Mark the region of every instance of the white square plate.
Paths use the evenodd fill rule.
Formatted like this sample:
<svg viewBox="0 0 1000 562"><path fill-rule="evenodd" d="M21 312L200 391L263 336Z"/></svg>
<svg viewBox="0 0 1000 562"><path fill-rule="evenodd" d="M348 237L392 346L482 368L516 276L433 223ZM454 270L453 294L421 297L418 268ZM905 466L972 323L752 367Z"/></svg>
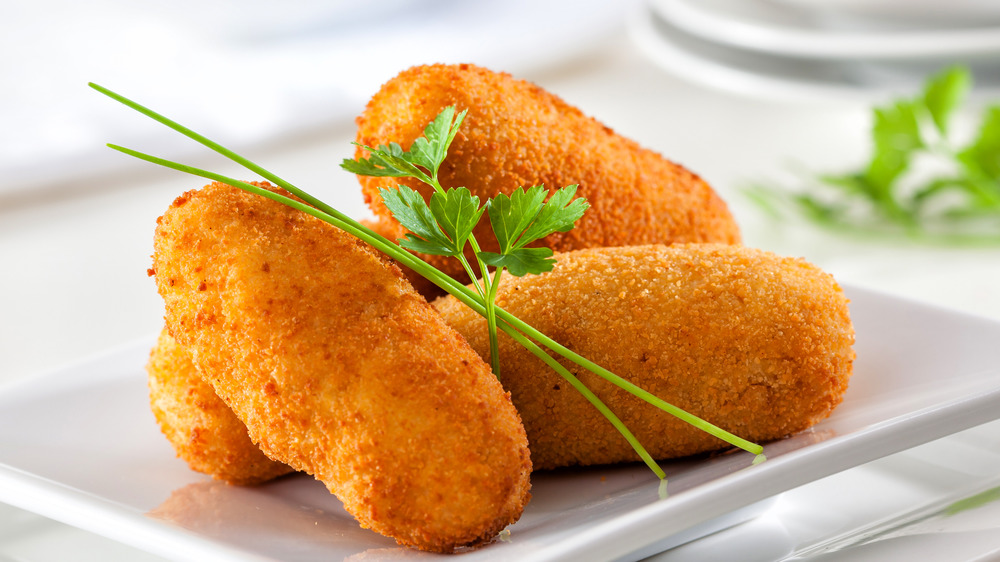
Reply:
<svg viewBox="0 0 1000 562"><path fill-rule="evenodd" d="M814 429L765 446L768 462L750 467L751 454L737 453L662 464L669 475L669 497L660 499L656 477L642 464L546 472L533 475L533 497L520 521L511 527L509 538L464 554L462 560L515 560L636 559L754 516L777 494L808 482L1000 417L1000 323L856 289L848 290L857 336L855 373L843 405ZM397 560L438 557L397 547L392 540L360 528L321 484L304 475L294 475L254 489L227 486L187 469L161 435L148 406L145 365L152 337L79 365L8 386L0 391L0 500L170 558L252 560Z"/></svg>

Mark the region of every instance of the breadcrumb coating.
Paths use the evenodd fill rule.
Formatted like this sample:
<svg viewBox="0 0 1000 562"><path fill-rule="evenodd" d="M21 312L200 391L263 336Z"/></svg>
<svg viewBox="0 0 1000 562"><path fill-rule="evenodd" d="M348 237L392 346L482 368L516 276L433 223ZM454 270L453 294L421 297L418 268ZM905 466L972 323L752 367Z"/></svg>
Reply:
<svg viewBox="0 0 1000 562"><path fill-rule="evenodd" d="M453 65L438 64L409 68L382 86L358 118L357 143L375 147L395 141L407 149L441 110L450 105L469 111L438 174L443 187L466 187L483 201L495 195L542 184L551 190L579 183L578 194L592 205L573 231L549 235L538 244L562 251L594 247L686 242L739 243L740 232L724 201L699 176L622 136L537 85L469 64ZM405 184L429 198L432 188L409 178L359 177L366 201L375 214L395 227L394 239L407 232L393 219L378 195L378 188ZM467 278L456 260L437 256L420 256L458 279ZM484 219L474 233L486 251L497 251L488 222ZM366 157L367 152L358 147L356 158Z"/></svg>
<svg viewBox="0 0 1000 562"><path fill-rule="evenodd" d="M393 263L399 267L404 276L418 293L422 295L429 301L430 301L446 293L432 282L426 278L407 267L393 260ZM360 223L369 228L373 231L395 243L399 237L398 224L389 219L375 220L361 220Z"/></svg>
<svg viewBox="0 0 1000 562"><path fill-rule="evenodd" d="M774 440L803 430L826 418L842 400L852 370L854 333L845 296L831 276L805 261L736 245L695 244L593 249L558 254L555 270L544 274L502 278L496 304L566 346L659 397L741 437L758 442ZM504 334L500 335L501 379L519 411L528 435L535 469L639 460L635 452L603 416L554 372ZM561 361L616 413L655 458L664 459L719 449L727 444L645 403L580 367ZM489 357L486 321L449 295L433 303L450 325L462 334L482 357Z"/></svg>
<svg viewBox="0 0 1000 562"><path fill-rule="evenodd" d="M193 469L231 484L250 485L262 483L293 471L290 467L270 459L255 445L248 435L246 428L197 371L188 352L175 341L164 328L151 352L147 367L151 408L162 431L177 453Z"/></svg>
<svg viewBox="0 0 1000 562"><path fill-rule="evenodd" d="M488 366L406 281L398 269L365 244L319 220L268 199L216 183L178 197L157 223L153 269L158 289L165 301L168 332L189 351L199 371L247 428L251 438L271 458L318 477L362 525L419 549L443 552L489 540L519 517L529 496L531 466L524 430L510 399Z"/></svg>

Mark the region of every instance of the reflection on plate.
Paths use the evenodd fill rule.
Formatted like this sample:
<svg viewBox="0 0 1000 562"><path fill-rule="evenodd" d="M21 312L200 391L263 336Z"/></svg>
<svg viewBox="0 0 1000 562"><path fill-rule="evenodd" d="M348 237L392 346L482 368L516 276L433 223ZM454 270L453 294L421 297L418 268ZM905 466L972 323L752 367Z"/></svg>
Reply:
<svg viewBox="0 0 1000 562"><path fill-rule="evenodd" d="M809 431L765 446L769 461L751 468L749 454L738 453L663 463L670 478L668 498L660 499L656 480L642 464L538 473L533 476L533 499L508 538L464 555L462 560L499 559L523 560L634 559L750 517L766 507L765 500L799 485L984 422L1000 416L1000 366L994 344L1000 337L1000 324L855 289L848 291L858 336L856 371L844 403L830 418ZM251 560L267 559L328 560L333 559L368 560L433 558L437 556L397 548L392 541L359 527L320 483L299 474L254 489L220 485L186 468L163 439L147 406L144 366L151 338L77 366L6 387L0 394L0 500L153 552L173 558Z"/></svg>
<svg viewBox="0 0 1000 562"><path fill-rule="evenodd" d="M809 59L741 49L692 34L667 21L649 6L640 6L630 14L628 22L630 36L642 53L659 67L683 79L715 89L768 100L785 102L880 101L895 95L910 95L920 88L928 74L941 70L948 62L941 59L922 59L886 61L852 61L825 59ZM975 97L992 97L1000 95L1000 67L994 56L993 60L969 62L976 81Z"/></svg>

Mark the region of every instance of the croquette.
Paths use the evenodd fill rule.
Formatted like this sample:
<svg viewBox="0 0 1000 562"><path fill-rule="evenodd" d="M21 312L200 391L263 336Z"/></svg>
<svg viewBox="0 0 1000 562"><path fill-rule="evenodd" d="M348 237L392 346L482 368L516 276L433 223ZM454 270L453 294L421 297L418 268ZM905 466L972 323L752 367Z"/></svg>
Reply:
<svg viewBox="0 0 1000 562"><path fill-rule="evenodd" d="M359 240L317 219L263 197L216 183L178 197L158 221L154 242L153 273L166 310L166 324L172 338L189 351L199 372L245 425L249 435L268 457L315 476L333 492L360 524L415 548L443 552L488 541L519 517L529 496L531 466L525 433L510 398L488 366L410 285L397 267Z"/></svg>
<svg viewBox="0 0 1000 562"><path fill-rule="evenodd" d="M162 431L177 453L191 468L231 484L250 485L262 483L293 471L288 466L270 459L255 445L248 435L246 428L197 371L189 353L174 340L164 328L151 352L147 367L151 409Z"/></svg>
<svg viewBox="0 0 1000 562"><path fill-rule="evenodd" d="M432 282L402 264L396 263L406 278L418 293L422 295L429 301L439 297L446 293ZM390 219L383 219L381 220L361 220L360 223L380 235L397 244L397 239L399 234L396 228L398 225Z"/></svg>
<svg viewBox="0 0 1000 562"><path fill-rule="evenodd" d="M586 198L591 206L573 231L553 233L538 244L559 251L596 247L695 242L739 243L739 228L723 200L702 179L684 167L624 137L554 95L529 82L469 64L451 65L439 64L409 68L384 84L357 119L357 143L373 147L395 142L407 149L441 110L450 105L468 112L438 173L442 187L466 187L484 202L498 193L509 194L517 188L543 185L551 191L572 184L579 184L577 195ZM381 200L377 188L405 184L429 198L432 189L412 178L359 177L366 202L377 216L389 221L396 229L391 238L400 238L407 232L393 219ZM424 259L457 279L468 279L456 259L421 255ZM474 232L485 251L496 251L496 243L485 219ZM355 157L365 158L367 152L359 146Z"/></svg>
<svg viewBox="0 0 1000 562"><path fill-rule="evenodd" d="M741 437L758 442L774 440L806 429L828 416L842 400L852 371L854 334L845 295L831 276L805 261L737 245L695 244L591 249L558 254L554 270L545 274L502 278L496 304L558 342L664 400ZM635 461L639 458L627 442L599 412L555 372L501 332L499 345L501 378L524 422L535 469ZM655 459L666 459L726 448L726 443L659 410L584 369L561 360L617 414ZM463 335L482 357L488 357L489 345L485 320L452 297L444 297L433 303L450 325Z"/></svg>

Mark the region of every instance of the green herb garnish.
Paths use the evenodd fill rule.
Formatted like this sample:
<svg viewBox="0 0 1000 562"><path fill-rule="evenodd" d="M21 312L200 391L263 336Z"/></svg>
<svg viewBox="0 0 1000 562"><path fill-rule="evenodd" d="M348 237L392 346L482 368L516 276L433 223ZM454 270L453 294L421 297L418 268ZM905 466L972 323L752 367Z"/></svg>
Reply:
<svg viewBox="0 0 1000 562"><path fill-rule="evenodd" d="M476 198L461 188L445 190L437 183L437 171L464 115L453 118L453 110L446 110L425 129L425 137L407 151L394 144L373 149L368 146L369 159L356 161L346 160L342 166L352 171L364 169L369 175L392 177L415 177L435 187L435 195L443 194L438 203L426 203L411 190L384 190L410 224L417 227L417 236L406 238L399 244L392 242L282 178L213 141L141 105L91 82L90 87L215 151L302 200L297 200L224 175L185 165L112 144L110 148L158 165L229 185L276 201L320 219L353 235L434 283L487 319L494 315L495 326L527 349L563 377L612 423L652 471L662 480L665 474L626 426L589 388L539 345L596 374L641 399L726 442L756 455L754 464L764 459L762 447L738 437L664 401L604 368L573 352L493 303L499 272L504 268L521 272L521 261L526 262L525 271L549 271L552 260L536 259L540 253L529 252L530 258L524 258L525 245L552 232L569 229L586 208L586 203L574 198L575 185L555 192L546 203L538 202L540 187L490 199L485 207L498 238L503 237L500 254L482 253L470 231L483 212ZM471 289L410 253L401 244L435 248L462 260L463 239L472 248L484 274L479 285ZM501 261L490 285L485 259ZM435 213L446 215L439 222Z"/></svg>
<svg viewBox="0 0 1000 562"><path fill-rule="evenodd" d="M491 351L491 366L495 375L500 376L495 299L502 273L506 270L517 276L547 272L553 268L552 250L548 248L530 248L526 246L554 232L570 230L589 206L582 198L574 199L576 185L555 191L545 203L547 192L542 186L516 190L509 196L500 194L480 206L480 200L464 187L444 189L438 180L438 171L465 116L465 110L456 115L454 107L448 106L425 128L423 136L415 140L408 151L395 142L375 148L355 143L367 152L368 158L343 160L341 167L354 174L378 177L414 178L434 189L428 204L420 193L405 185L379 189L383 202L398 222L410 232L397 242L404 248L426 254L446 256L458 259L475 287L485 308ZM500 253L483 252L472 231L486 211L500 248ZM478 268L477 273L465 256L466 244L470 247ZM487 266L494 266L492 278ZM423 267L414 271L424 275Z"/></svg>
<svg viewBox="0 0 1000 562"><path fill-rule="evenodd" d="M965 102L972 83L971 73L965 67L957 66L945 70L929 78L921 94L907 99L899 99L873 110L872 153L864 168L850 173L821 175L803 178L804 189L795 190L759 185L746 190L747 195L777 218L783 218L791 210L821 225L850 232L907 237L928 242L977 244L1000 243L1000 104L986 108L976 136L962 144L953 139L952 118Z"/></svg>
<svg viewBox="0 0 1000 562"><path fill-rule="evenodd" d="M993 502L1000 501L1000 487L995 487L955 502L947 506L944 511L944 516L951 516L987 505Z"/></svg>

